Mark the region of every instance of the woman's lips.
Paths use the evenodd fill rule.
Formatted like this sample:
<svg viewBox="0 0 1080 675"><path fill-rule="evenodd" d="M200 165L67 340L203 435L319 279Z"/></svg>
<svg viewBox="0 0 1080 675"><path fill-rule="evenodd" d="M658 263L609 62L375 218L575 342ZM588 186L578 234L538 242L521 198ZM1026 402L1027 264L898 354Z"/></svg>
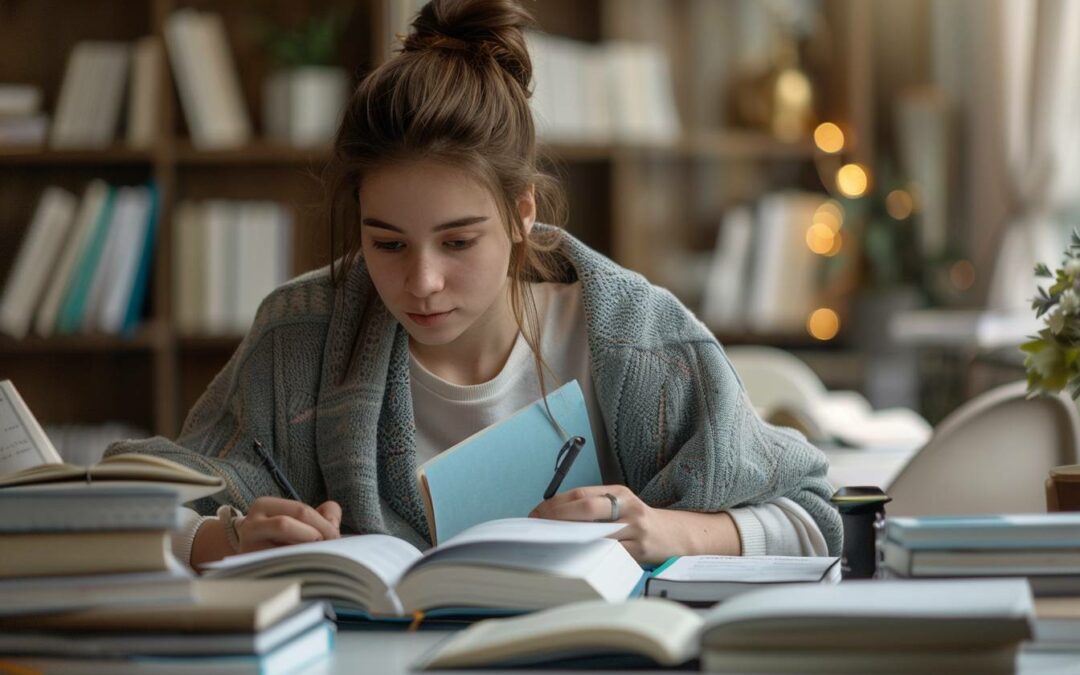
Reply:
<svg viewBox="0 0 1080 675"><path fill-rule="evenodd" d="M415 323L421 326L430 327L437 325L448 317L454 310L443 312L426 314L410 313L406 313L409 318Z"/></svg>

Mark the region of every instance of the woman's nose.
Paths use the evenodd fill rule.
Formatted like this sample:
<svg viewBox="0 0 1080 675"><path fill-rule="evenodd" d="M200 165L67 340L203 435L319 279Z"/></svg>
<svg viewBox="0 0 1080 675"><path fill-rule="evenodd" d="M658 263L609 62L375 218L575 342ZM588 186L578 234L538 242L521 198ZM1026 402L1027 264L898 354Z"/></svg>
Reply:
<svg viewBox="0 0 1080 675"><path fill-rule="evenodd" d="M406 290L415 297L422 298L441 291L444 285L444 278L436 262L428 255L421 254L413 257L409 264L406 280Z"/></svg>

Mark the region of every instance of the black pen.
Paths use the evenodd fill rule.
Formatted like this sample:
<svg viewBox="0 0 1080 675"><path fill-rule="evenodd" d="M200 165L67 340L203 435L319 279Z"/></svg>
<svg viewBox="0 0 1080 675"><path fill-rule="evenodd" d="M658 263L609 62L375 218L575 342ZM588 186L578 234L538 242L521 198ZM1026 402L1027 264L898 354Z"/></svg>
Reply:
<svg viewBox="0 0 1080 675"><path fill-rule="evenodd" d="M567 440L560 450L557 456L556 463L555 472L543 495L544 500L549 499L556 494L561 484L586 442L584 438L580 436L574 436Z"/></svg>
<svg viewBox="0 0 1080 675"><path fill-rule="evenodd" d="M259 456L261 461L281 490L288 498L300 502L304 502L272 458L256 438L253 442L255 452Z"/></svg>

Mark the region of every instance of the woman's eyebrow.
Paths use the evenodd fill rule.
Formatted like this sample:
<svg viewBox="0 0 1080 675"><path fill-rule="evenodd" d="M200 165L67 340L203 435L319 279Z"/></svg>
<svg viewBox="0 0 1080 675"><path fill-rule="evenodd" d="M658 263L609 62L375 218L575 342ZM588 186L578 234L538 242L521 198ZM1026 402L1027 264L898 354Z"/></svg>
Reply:
<svg viewBox="0 0 1080 675"><path fill-rule="evenodd" d="M488 216L468 216L434 226L431 232L438 232L456 228L463 227L479 223L487 220ZM404 233L403 229L375 218L366 217L361 220L362 225Z"/></svg>

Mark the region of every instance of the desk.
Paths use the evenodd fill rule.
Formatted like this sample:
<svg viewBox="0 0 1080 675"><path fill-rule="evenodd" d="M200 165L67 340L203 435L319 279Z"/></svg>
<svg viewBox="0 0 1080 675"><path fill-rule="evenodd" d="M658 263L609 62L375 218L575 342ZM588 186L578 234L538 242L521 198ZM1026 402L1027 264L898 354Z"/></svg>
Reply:
<svg viewBox="0 0 1080 675"><path fill-rule="evenodd" d="M381 675L404 675L411 672L410 667L420 656L448 636L451 632L432 630L410 633L386 630L353 630L345 629L338 632L336 649L334 657L304 674L324 673L328 675L355 675L359 673L377 673ZM1080 653L1048 653L1026 652L1021 655L1019 673L1045 675L1080 675ZM440 673L471 672L493 675L503 672L554 675L559 672L580 674L587 671L557 671L532 669L512 671L431 671ZM633 671L642 675L659 675L673 671Z"/></svg>

